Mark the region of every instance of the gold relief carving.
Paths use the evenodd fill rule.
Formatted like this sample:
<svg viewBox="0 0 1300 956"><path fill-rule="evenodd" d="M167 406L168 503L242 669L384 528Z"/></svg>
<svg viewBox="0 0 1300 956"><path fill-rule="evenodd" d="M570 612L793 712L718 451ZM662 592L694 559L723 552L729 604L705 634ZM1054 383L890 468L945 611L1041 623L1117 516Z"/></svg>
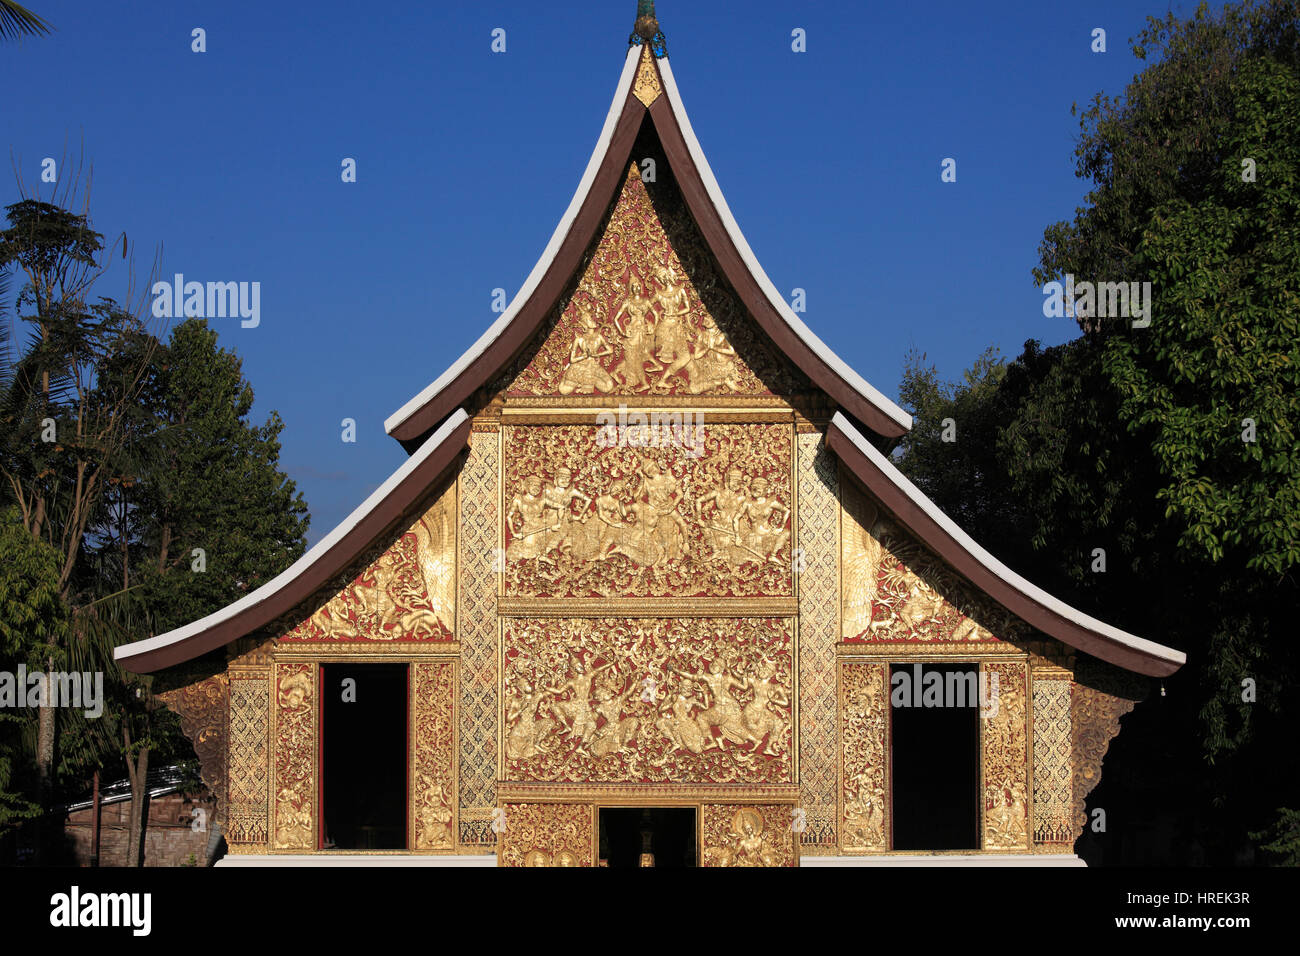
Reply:
<svg viewBox="0 0 1300 956"><path fill-rule="evenodd" d="M980 664L981 679L987 681L998 707L986 717L981 713L984 850L1026 849L1028 845L1028 750L1027 663L985 663Z"/></svg>
<svg viewBox="0 0 1300 956"><path fill-rule="evenodd" d="M589 253L586 268L548 318L536 341L495 385L511 402L545 396L758 396L789 395L808 383L776 354L726 281L692 219L673 177L661 174L654 183L643 183L637 162L631 162L623 187Z"/></svg>
<svg viewBox="0 0 1300 956"><path fill-rule="evenodd" d="M275 680L274 827L273 844L276 849L314 850L314 829L315 749L317 729L316 665L309 663L276 664Z"/></svg>
<svg viewBox="0 0 1300 956"><path fill-rule="evenodd" d="M793 637L784 621L756 619L670 620L587 619L551 621L508 620L505 633L504 780L604 783L793 783L792 698Z"/></svg>
<svg viewBox="0 0 1300 956"><path fill-rule="evenodd" d="M797 856L792 821L791 807L786 805L762 806L706 805L703 809L703 865L707 867L779 867L795 865Z"/></svg>
<svg viewBox="0 0 1300 956"><path fill-rule="evenodd" d="M490 828L491 813L497 806L498 670L497 565L499 502L498 480L500 435L493 433L471 433L469 454L459 476L460 525L457 635L461 646L459 727L459 843L469 845L493 844L497 838Z"/></svg>
<svg viewBox="0 0 1300 956"><path fill-rule="evenodd" d="M836 845L838 756L835 744L836 712L836 644L838 636L838 561L839 509L837 459L826 448L820 433L798 435L798 545L804 557L799 589L799 720L801 805L805 812L806 828L800 836L801 844Z"/></svg>
<svg viewBox="0 0 1300 956"><path fill-rule="evenodd" d="M246 843L265 845L268 837L268 797L270 768L268 738L270 718L270 674L263 671L260 675L232 677L230 684L230 767L229 792L230 808L226 831L227 844Z"/></svg>
<svg viewBox="0 0 1300 956"><path fill-rule="evenodd" d="M791 513L792 427L785 425L699 425L691 447L632 447L609 437L602 428L575 426L504 427L504 454L513 472L505 477L505 594L510 597L579 598L620 596L733 597L793 595L790 537Z"/></svg>
<svg viewBox="0 0 1300 956"><path fill-rule="evenodd" d="M370 550L361 563L321 592L316 611L283 636L283 643L357 641L448 641L454 636L455 562L455 484L447 483L430 506L391 544Z"/></svg>
<svg viewBox="0 0 1300 956"><path fill-rule="evenodd" d="M455 686L454 663L439 663L411 665L411 735L412 757L411 778L412 836L410 844L415 850L453 850L455 843L453 824L455 803Z"/></svg>
<svg viewBox="0 0 1300 956"><path fill-rule="evenodd" d="M1070 689L1070 679L1035 680L1033 684L1033 739L1034 843L1039 844L1072 844L1076 835L1072 817L1072 779Z"/></svg>
<svg viewBox="0 0 1300 956"><path fill-rule="evenodd" d="M882 852L887 850L888 816L888 736L889 718L888 714L889 664L882 662L846 662L841 665L840 716L844 798L841 837L843 848L849 852Z"/></svg>
<svg viewBox="0 0 1300 956"><path fill-rule="evenodd" d="M260 671L264 676L271 663L278 642L271 638L256 636L241 638L227 646L228 670L249 669Z"/></svg>
<svg viewBox="0 0 1300 956"><path fill-rule="evenodd" d="M502 866L570 866L589 867L593 865L593 849L594 809L589 805L545 804L504 804L504 828L499 845L499 860Z"/></svg>
<svg viewBox="0 0 1300 956"><path fill-rule="evenodd" d="M190 741L200 762L200 777L216 804L218 822L227 817L226 795L228 740L229 680L226 672L211 673L210 668L199 670L191 667L160 678L157 685L172 684L169 688L155 694L167 707L178 715L183 733Z"/></svg>
<svg viewBox="0 0 1300 956"><path fill-rule="evenodd" d="M1025 636L1027 629L1018 618L978 592L911 535L883 514L873 499L849 480L841 484L844 504L843 553L843 612L842 635L848 641L913 643L1014 641Z"/></svg>
<svg viewBox="0 0 1300 956"><path fill-rule="evenodd" d="M1148 680L1102 663L1081 654L1075 680L1071 686L1071 716L1073 765L1073 811L1074 829L1071 842L1079 836L1088 821L1085 809L1086 798L1100 781L1103 761L1111 741L1119 732L1120 718L1132 710L1137 702L1144 697L1149 684Z"/></svg>
<svg viewBox="0 0 1300 956"><path fill-rule="evenodd" d="M643 47L633 89L634 95L648 108L662 93L662 89L648 45Z"/></svg>

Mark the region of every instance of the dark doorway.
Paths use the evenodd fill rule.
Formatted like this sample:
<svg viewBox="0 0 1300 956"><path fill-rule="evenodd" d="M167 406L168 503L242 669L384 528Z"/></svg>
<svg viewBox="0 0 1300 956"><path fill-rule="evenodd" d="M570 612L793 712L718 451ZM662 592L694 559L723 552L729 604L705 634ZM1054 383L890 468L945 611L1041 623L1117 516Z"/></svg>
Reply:
<svg viewBox="0 0 1300 956"><path fill-rule="evenodd" d="M891 666L892 776L892 850L974 850L980 848L979 821L980 786L978 666L966 664L932 664L919 669L912 664ZM932 697L929 706L912 692L920 674L923 688L933 672L942 680L942 697L938 707Z"/></svg>
<svg viewBox="0 0 1300 956"><path fill-rule="evenodd" d="M599 812L599 857L611 867L641 867L643 854L653 854L653 866L659 868L697 867L696 826L696 812L694 808L601 808Z"/></svg>
<svg viewBox="0 0 1300 956"><path fill-rule="evenodd" d="M321 775L322 849L387 850L406 849L407 717L407 664L346 664L322 664Z"/></svg>

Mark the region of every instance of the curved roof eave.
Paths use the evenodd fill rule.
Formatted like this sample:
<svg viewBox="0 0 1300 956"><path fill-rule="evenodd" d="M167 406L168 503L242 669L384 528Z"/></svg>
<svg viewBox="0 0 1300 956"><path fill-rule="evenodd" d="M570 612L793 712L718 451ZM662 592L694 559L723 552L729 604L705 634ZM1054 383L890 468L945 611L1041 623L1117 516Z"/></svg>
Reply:
<svg viewBox="0 0 1300 956"><path fill-rule="evenodd" d="M835 413L827 433L827 445L880 502L914 534L976 587L1031 626L1081 651L1131 671L1154 677L1169 676L1186 662L1186 653L1125 632L1075 609L1018 575L977 543L906 478L881 452L871 445L843 414Z"/></svg>
<svg viewBox="0 0 1300 956"><path fill-rule="evenodd" d="M472 421L463 409L459 409L371 495L341 523L286 570L251 593L220 610L167 633L117 647L113 656L126 670L136 673L148 673L193 659L261 628L297 606L349 565L386 527L399 518L439 479L466 446Z"/></svg>
<svg viewBox="0 0 1300 956"><path fill-rule="evenodd" d="M579 187L539 261L505 312L451 367L385 421L386 433L403 442L412 441L436 425L447 409L463 402L502 369L539 326L590 243L623 174L621 157L634 139L647 110L632 92L642 47L630 47L610 110ZM761 267L729 209L685 113L667 57L655 61L664 92L648 109L689 205L733 285L762 328L812 380L861 421L887 437L899 437L911 428L912 418L850 368L797 317Z"/></svg>

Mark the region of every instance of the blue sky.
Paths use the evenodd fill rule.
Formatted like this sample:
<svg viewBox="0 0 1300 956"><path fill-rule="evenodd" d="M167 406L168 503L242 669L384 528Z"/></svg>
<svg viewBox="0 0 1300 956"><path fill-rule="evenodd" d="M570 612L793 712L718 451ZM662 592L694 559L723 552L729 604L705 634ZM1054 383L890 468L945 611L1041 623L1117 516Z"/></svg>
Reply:
<svg viewBox="0 0 1300 956"><path fill-rule="evenodd" d="M50 36L0 46L0 133L18 174L35 189L44 157L57 158L65 183L79 154L93 170L91 210L96 229L132 240L141 283L158 251L163 278L261 282L261 324L245 330L236 319L214 320L223 346L238 352L257 395L257 421L276 408L285 420L282 461L312 507L312 542L329 531L405 460L382 421L443 371L492 322L492 289L519 290L572 197L609 108L636 10L635 0L426 4L136 2L125 4L28 0L57 30ZM896 398L905 352L922 348L944 376L955 379L988 344L1013 357L1031 336L1053 345L1073 336L1070 319L1047 319L1031 275L1045 226L1072 217L1087 188L1073 173L1078 123L1069 110L1101 91L1118 94L1140 66L1127 45L1150 14L1191 13L1190 1L898 3L661 0L657 9L685 106L736 219L779 290L807 289L807 322L837 353L884 393ZM126 271L116 266L99 293L124 298ZM12 173L0 179L0 205L19 198ZM944 157L957 160L957 183L939 181ZM344 157L357 160L357 183L340 181ZM191 52L191 30L206 30L207 53ZM1107 30L1107 53L1089 49L1097 26ZM806 30L807 53L791 51L793 29ZM491 52L492 30L506 30L506 53ZM356 419L357 442L341 441L344 418Z"/></svg>

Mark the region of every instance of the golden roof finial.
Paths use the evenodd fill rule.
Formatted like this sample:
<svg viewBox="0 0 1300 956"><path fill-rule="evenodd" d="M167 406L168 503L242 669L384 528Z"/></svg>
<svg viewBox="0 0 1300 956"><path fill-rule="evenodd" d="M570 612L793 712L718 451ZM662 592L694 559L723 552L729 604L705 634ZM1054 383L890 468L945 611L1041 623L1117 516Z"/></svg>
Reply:
<svg viewBox="0 0 1300 956"><path fill-rule="evenodd" d="M633 32L629 39L629 45L649 44L656 58L661 58L667 56L666 45L666 39L660 29L655 10L654 0L638 0L638 10Z"/></svg>

